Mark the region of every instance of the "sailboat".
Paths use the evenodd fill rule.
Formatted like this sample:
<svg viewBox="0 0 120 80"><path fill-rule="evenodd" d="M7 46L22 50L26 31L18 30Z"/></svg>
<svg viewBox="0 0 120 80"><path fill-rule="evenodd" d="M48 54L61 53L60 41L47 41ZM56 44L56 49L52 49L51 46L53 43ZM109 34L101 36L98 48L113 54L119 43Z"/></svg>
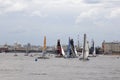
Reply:
<svg viewBox="0 0 120 80"><path fill-rule="evenodd" d="M70 39L69 40L67 50L67 58L76 58L77 51L74 45L74 43L73 39L68 38Z"/></svg>
<svg viewBox="0 0 120 80"><path fill-rule="evenodd" d="M96 57L96 53L94 45L94 40L92 40L92 47L91 45L90 51L91 57Z"/></svg>
<svg viewBox="0 0 120 80"><path fill-rule="evenodd" d="M60 43L60 39L58 39L57 42L57 55L55 57L59 58L66 57L65 51L64 50L61 44Z"/></svg>
<svg viewBox="0 0 120 80"><path fill-rule="evenodd" d="M44 36L44 41L43 45L42 56L44 57L46 53L46 36Z"/></svg>
<svg viewBox="0 0 120 80"><path fill-rule="evenodd" d="M88 42L86 38L86 34L84 34L84 40L83 49L83 53L82 58L79 59L82 60L90 60L88 59L89 53L89 47Z"/></svg>
<svg viewBox="0 0 120 80"><path fill-rule="evenodd" d="M67 58L71 57L70 56L70 48L71 50L70 45L70 37L69 39L67 49Z"/></svg>
<svg viewBox="0 0 120 80"><path fill-rule="evenodd" d="M76 58L75 48L73 39L71 39L70 42L70 55L71 53L70 57L72 58Z"/></svg>
<svg viewBox="0 0 120 80"><path fill-rule="evenodd" d="M96 57L96 50L94 44L95 46L94 41L92 41L93 45L93 57Z"/></svg>
<svg viewBox="0 0 120 80"><path fill-rule="evenodd" d="M28 56L30 48L30 44L29 42L26 46L26 52L24 56Z"/></svg>
<svg viewBox="0 0 120 80"><path fill-rule="evenodd" d="M47 54L46 49L46 36L44 36L44 40L42 52L42 56L38 57L38 59L48 59L50 58L46 57L46 52Z"/></svg>
<svg viewBox="0 0 120 80"><path fill-rule="evenodd" d="M93 57L96 57L96 49L94 47Z"/></svg>
<svg viewBox="0 0 120 80"><path fill-rule="evenodd" d="M84 55L84 59L87 60L89 55L89 44L87 40L86 41L85 50Z"/></svg>

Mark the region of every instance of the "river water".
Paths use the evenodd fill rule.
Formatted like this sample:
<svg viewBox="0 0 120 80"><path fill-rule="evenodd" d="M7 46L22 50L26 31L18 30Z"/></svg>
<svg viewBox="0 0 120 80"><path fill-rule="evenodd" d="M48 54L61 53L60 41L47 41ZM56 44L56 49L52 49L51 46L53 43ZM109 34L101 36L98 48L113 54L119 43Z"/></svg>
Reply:
<svg viewBox="0 0 120 80"><path fill-rule="evenodd" d="M81 61L77 58L69 59L60 58L56 58L52 56L51 55L50 59L40 59L36 61L35 60L36 56L32 57L26 56L23 55L25 54L18 54L18 56L12 56L15 54L9 54L11 53L5 54L6 53L1 53L0 56L0 80L120 80L120 56L110 56L100 55L96 57L92 57L88 58L91 60L87 61Z"/></svg>

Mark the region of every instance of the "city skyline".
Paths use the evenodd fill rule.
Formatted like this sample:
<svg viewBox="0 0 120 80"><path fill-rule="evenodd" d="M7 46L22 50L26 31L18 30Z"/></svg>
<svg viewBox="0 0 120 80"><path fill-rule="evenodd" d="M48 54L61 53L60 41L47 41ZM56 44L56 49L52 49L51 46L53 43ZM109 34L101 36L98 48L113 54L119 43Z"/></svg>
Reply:
<svg viewBox="0 0 120 80"><path fill-rule="evenodd" d="M119 36L120 34L120 22L119 24L120 18L120 1L116 0L0 0L0 44L12 44L16 42L23 44L31 43L32 44L39 45L43 45L43 40L45 35L47 39L47 45L56 45L57 43L57 39L61 39L61 44L68 44L68 39L69 37L73 38L76 45L78 40L78 34L79 36L79 40L82 45L83 41L83 36L85 32L87 35L87 39L88 39L90 43L93 38L97 46L101 46L101 44L104 40L109 42L114 41L120 40Z"/></svg>

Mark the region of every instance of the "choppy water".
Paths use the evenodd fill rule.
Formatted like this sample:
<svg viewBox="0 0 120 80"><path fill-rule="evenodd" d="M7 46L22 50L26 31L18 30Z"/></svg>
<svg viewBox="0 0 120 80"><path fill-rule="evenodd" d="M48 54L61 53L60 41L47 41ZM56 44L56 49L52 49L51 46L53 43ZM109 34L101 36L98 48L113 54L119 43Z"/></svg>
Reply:
<svg viewBox="0 0 120 80"><path fill-rule="evenodd" d="M43 59L36 61L35 62L35 57L33 57L23 56L22 54L15 57L11 54L0 54L0 79L3 80L120 80L120 58L117 56L106 56L90 57L90 60L88 61L81 61L77 58L72 59L56 58L51 57L50 59Z"/></svg>

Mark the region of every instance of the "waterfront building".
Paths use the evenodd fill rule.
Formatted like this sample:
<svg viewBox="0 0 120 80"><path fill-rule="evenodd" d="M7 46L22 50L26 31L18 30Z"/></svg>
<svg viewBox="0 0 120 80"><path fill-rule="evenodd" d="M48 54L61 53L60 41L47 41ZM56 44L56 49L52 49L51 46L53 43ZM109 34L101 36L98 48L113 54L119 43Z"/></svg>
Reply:
<svg viewBox="0 0 120 80"><path fill-rule="evenodd" d="M102 44L102 46L104 54L120 54L120 42L105 42L105 40Z"/></svg>

